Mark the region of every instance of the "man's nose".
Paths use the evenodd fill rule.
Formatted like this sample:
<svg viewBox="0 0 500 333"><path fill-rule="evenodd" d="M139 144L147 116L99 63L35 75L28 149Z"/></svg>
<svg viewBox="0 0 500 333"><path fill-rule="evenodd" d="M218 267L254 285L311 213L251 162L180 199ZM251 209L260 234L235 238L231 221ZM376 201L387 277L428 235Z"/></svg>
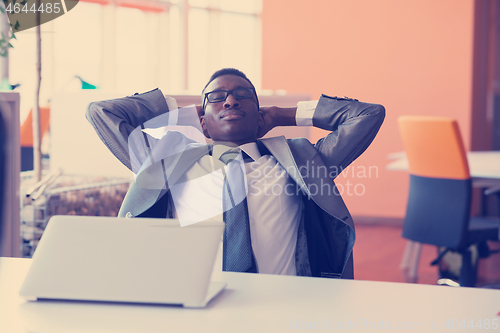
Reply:
<svg viewBox="0 0 500 333"><path fill-rule="evenodd" d="M224 107L227 108L235 107L239 107L239 103L237 99L231 94L228 94L224 103Z"/></svg>

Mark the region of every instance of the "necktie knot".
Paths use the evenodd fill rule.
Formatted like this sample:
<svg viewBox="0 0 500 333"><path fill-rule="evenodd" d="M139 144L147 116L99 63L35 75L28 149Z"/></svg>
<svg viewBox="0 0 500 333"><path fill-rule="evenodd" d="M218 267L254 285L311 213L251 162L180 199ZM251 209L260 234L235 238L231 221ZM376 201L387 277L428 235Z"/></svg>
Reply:
<svg viewBox="0 0 500 333"><path fill-rule="evenodd" d="M239 156L241 149L237 148L232 148L234 149L230 149L223 153L219 158L220 161L227 165L228 164Z"/></svg>

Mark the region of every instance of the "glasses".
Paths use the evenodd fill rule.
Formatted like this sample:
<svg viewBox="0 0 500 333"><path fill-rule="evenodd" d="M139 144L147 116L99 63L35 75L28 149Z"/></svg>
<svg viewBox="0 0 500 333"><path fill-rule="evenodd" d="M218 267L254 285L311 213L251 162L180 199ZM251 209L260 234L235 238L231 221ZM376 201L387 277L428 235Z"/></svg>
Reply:
<svg viewBox="0 0 500 333"><path fill-rule="evenodd" d="M203 103L203 109L205 106L205 102L207 99L209 103L216 103L220 102L225 101L230 94L237 100L245 99L249 99L255 96L255 88L237 88L239 89L228 90L230 91L221 90L205 93L205 97Z"/></svg>

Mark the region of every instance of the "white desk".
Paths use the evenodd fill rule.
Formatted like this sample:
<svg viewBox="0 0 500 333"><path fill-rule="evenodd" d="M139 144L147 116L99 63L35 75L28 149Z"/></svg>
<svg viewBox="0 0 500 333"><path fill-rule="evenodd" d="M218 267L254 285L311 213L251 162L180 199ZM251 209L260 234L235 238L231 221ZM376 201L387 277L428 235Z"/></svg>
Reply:
<svg viewBox="0 0 500 333"><path fill-rule="evenodd" d="M500 151L476 151L472 152L468 152L467 155L471 177L476 178L496 180L500 180ZM391 153L388 158L395 160L386 166L387 170L403 171L407 171L409 167L405 152Z"/></svg>
<svg viewBox="0 0 500 333"><path fill-rule="evenodd" d="M464 319L467 326L472 319L476 325L480 320L484 327L473 331L499 332L500 328L493 329L493 324L500 325L500 290L477 289L381 282L360 281L232 273L222 273L222 277L228 282L228 288L204 309L185 309L180 307L72 302L26 302L18 296L18 290L31 263L30 259L0 258L0 333L33 332L41 333L76 332L139 332L143 333L156 332L243 332L336 331L374 332L390 327L401 332L463 332L471 329L451 328L455 322L459 326ZM484 329L485 320L489 320L490 329ZM448 319L450 328L444 327Z"/></svg>

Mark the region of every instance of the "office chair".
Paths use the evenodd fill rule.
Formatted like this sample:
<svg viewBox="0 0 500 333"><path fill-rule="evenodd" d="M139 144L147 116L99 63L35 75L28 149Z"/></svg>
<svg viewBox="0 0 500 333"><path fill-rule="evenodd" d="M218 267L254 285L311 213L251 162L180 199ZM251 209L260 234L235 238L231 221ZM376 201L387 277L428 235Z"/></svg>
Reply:
<svg viewBox="0 0 500 333"><path fill-rule="evenodd" d="M33 170L33 126L32 128L33 120L33 110L30 111L26 119L20 128L21 159L21 171ZM41 139L49 131L50 123L50 107L41 107L39 111L40 111L40 127Z"/></svg>
<svg viewBox="0 0 500 333"><path fill-rule="evenodd" d="M476 245L479 253L479 257L486 257L490 255L487 240L498 241L500 221L494 218L470 217L470 211L472 192L472 182L466 155L457 122L451 118L420 116L403 116L398 119L399 129L409 163L410 181L409 195L402 236L414 242L436 245L441 248L438 257L431 264L436 265L448 251L458 252L462 258L462 263L459 280L460 286L475 286L477 273L476 256L471 253L471 245ZM416 248L417 252L410 267L416 280L420 247L419 243ZM402 262L409 260L409 253L416 244L409 243Z"/></svg>

